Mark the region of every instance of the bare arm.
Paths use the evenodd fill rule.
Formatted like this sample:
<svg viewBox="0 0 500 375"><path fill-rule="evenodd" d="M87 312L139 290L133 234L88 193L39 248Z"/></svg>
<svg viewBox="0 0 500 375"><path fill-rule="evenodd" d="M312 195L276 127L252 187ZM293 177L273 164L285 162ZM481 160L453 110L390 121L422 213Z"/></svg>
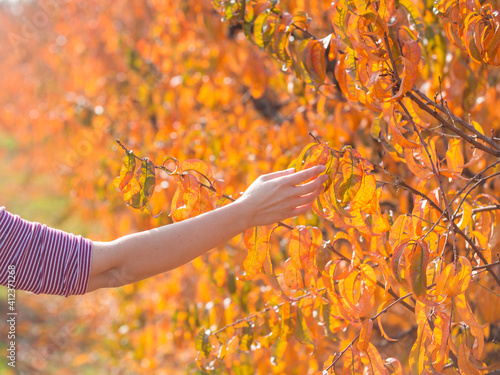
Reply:
<svg viewBox="0 0 500 375"><path fill-rule="evenodd" d="M105 287L115 287L139 281L180 266L224 243L245 230L254 226L271 224L306 212L322 189L326 176L316 176L325 170L323 166L318 166L297 173L287 170L260 176L237 201L223 207L184 221L145 231L128 235L110 242L94 242L91 264L88 292ZM305 184L301 184L311 178L315 179Z"/></svg>

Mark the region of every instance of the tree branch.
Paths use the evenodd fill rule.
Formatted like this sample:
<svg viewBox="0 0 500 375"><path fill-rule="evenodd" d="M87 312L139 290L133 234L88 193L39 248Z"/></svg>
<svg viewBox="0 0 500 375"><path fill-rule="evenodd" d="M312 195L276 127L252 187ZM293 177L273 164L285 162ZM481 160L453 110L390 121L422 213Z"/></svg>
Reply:
<svg viewBox="0 0 500 375"><path fill-rule="evenodd" d="M495 156L500 158L500 149L497 147L491 148L481 143L444 119L439 113L431 109L427 104L432 104L437 106L438 104L428 99L428 103L425 103L410 91L406 93L407 98L408 97L418 105L422 109L431 115L439 121L443 126L452 131L477 148L487 153ZM479 137L477 137L483 139L485 136ZM468 125L467 129L470 130L469 127ZM492 139L489 143L493 142ZM472 127L475 130L476 129Z"/></svg>
<svg viewBox="0 0 500 375"><path fill-rule="evenodd" d="M415 87L411 90L413 91L424 100L432 104L435 108L439 109L442 113L447 113L453 121L457 121L461 125L474 134L480 139L491 146L498 151L500 151L500 144L496 143L494 139L486 136L480 132L473 126L454 114L443 106L438 104L434 102L423 93Z"/></svg>

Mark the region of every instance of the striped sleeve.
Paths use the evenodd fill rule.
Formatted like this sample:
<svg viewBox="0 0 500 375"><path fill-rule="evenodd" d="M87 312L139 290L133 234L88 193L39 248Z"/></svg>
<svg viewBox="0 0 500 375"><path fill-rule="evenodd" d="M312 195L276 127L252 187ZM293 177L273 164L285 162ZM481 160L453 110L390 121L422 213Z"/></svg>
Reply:
<svg viewBox="0 0 500 375"><path fill-rule="evenodd" d="M6 286L10 284L8 274L9 266L15 265L15 281L14 285L16 290L24 290L39 294L50 294L67 296L86 294L90 272L90 266L92 247L92 241L66 232L48 227L42 224L21 219L18 215L10 214L4 207L0 207L0 285Z"/></svg>

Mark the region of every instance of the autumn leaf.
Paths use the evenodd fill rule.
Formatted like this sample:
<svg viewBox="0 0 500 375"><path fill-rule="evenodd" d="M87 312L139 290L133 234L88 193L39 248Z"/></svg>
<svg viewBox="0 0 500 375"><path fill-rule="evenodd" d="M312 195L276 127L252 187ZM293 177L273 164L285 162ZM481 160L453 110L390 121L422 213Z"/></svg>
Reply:
<svg viewBox="0 0 500 375"><path fill-rule="evenodd" d="M342 375L352 375L359 374L363 373L363 366L359 350L352 345L345 354L344 359L344 363L342 371Z"/></svg>
<svg viewBox="0 0 500 375"><path fill-rule="evenodd" d="M286 285L292 290L297 290L301 289L305 287L305 271L303 268L297 269L294 267L290 257L285 263L284 280Z"/></svg>
<svg viewBox="0 0 500 375"><path fill-rule="evenodd" d="M293 267L297 270L305 269L308 265L308 261L311 255L311 248L312 244L310 235L306 227L300 226L295 228L291 231L288 249Z"/></svg>
<svg viewBox="0 0 500 375"><path fill-rule="evenodd" d="M127 203L130 206L134 208L141 208L145 207L152 195L156 184L155 168L154 164L146 158L142 161L141 166L136 172L135 177L140 187L140 191L131 196Z"/></svg>
<svg viewBox="0 0 500 375"><path fill-rule="evenodd" d="M264 226L257 227L254 227L245 231L244 240L246 246L248 250L248 254L243 264L245 272L246 273L239 277L240 280L250 280L258 273L263 265L269 250L269 237L270 233L268 227Z"/></svg>
<svg viewBox="0 0 500 375"><path fill-rule="evenodd" d="M295 325L294 337L300 342L309 348L311 351L309 355L313 355L316 350L316 346L313 341L311 333L307 325L302 309L298 306L297 310L296 327Z"/></svg>
<svg viewBox="0 0 500 375"><path fill-rule="evenodd" d="M370 342L372 332L373 328L373 320L369 319L365 319L362 324L361 330L359 334L358 342L357 346L360 351L366 351Z"/></svg>
<svg viewBox="0 0 500 375"><path fill-rule="evenodd" d="M413 292L416 297L424 297L427 293L427 268L429 261L429 251L427 245L423 242L415 242L412 247L412 249L408 256L409 260L409 271L408 278L409 284Z"/></svg>
<svg viewBox="0 0 500 375"><path fill-rule="evenodd" d="M123 191L126 186L132 179L134 175L136 166L136 162L135 157L131 151L127 151L123 159L123 164L120 171L120 176L114 179L113 184L121 190Z"/></svg>
<svg viewBox="0 0 500 375"><path fill-rule="evenodd" d="M326 76L326 62L325 55L326 51L323 45L320 41L314 40L310 40L307 44L305 48L302 53L302 59L305 69L308 74L312 83L316 85L321 85L324 83Z"/></svg>
<svg viewBox="0 0 500 375"><path fill-rule="evenodd" d="M277 341L272 348L272 355L271 359L272 363L276 364L280 361L283 356L288 345L288 340L293 335L295 327L296 321L296 307L291 305L290 303L285 303L281 308L281 318L280 335Z"/></svg>

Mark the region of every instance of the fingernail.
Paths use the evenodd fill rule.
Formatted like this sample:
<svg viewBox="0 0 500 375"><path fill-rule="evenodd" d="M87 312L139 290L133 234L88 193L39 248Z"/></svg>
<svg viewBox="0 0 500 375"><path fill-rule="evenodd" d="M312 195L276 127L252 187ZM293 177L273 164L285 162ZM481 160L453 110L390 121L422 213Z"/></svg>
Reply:
<svg viewBox="0 0 500 375"><path fill-rule="evenodd" d="M326 170L326 167L327 166L323 165L318 166L321 168L319 168L320 172L322 172Z"/></svg>

